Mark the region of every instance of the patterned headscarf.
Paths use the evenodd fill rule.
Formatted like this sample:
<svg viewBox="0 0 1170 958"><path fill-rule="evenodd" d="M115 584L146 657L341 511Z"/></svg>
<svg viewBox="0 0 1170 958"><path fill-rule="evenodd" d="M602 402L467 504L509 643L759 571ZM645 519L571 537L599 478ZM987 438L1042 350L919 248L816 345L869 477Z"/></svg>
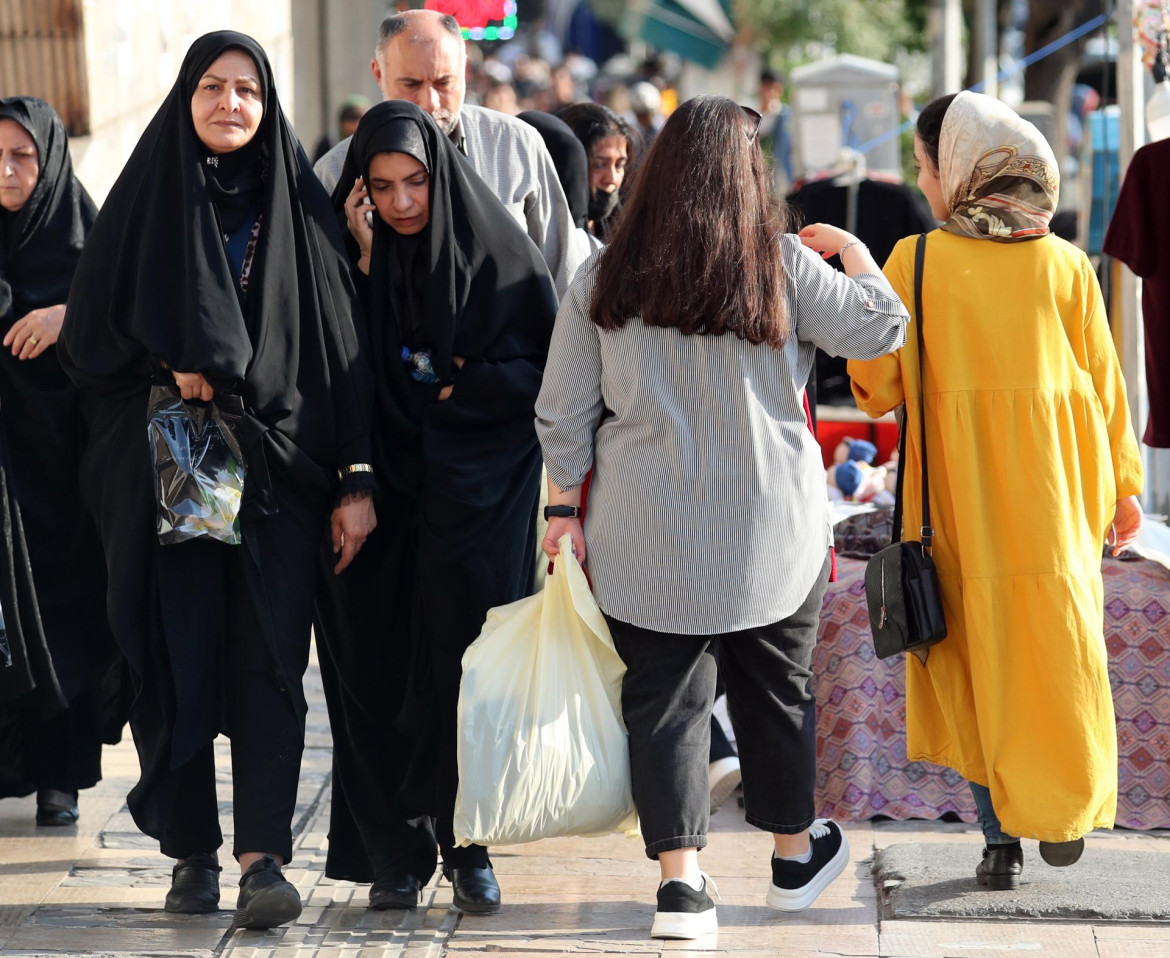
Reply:
<svg viewBox="0 0 1170 958"><path fill-rule="evenodd" d="M1049 233L1049 223L1056 210L1059 191L1059 169L1052 149L1038 129L994 97L964 91L956 96L944 115L939 144L939 166L943 196L952 212L942 229L961 235L1004 242L1014 242L1038 238Z"/></svg>

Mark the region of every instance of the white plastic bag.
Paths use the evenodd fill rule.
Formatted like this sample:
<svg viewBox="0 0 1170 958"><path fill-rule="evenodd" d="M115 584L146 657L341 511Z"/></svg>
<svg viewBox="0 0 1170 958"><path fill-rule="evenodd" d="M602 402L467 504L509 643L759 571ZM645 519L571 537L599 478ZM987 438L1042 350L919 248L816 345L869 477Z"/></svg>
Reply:
<svg viewBox="0 0 1170 958"><path fill-rule="evenodd" d="M616 652L608 628L573 552L570 537L563 537L553 573L538 594L489 611L482 633L465 653L458 709L458 753L459 785L454 816L456 844L511 845L553 837L603 834L634 825L627 734L621 715L620 695L625 666Z"/></svg>

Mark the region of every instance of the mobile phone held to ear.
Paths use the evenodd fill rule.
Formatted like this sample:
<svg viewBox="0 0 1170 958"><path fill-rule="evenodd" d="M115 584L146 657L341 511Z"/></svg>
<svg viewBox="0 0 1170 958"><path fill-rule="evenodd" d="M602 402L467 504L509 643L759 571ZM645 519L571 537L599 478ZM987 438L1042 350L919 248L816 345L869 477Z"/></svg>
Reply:
<svg viewBox="0 0 1170 958"><path fill-rule="evenodd" d="M368 226L372 229L373 225L374 210L372 209L374 205L368 194L363 199L363 204L372 208L368 210L364 214Z"/></svg>

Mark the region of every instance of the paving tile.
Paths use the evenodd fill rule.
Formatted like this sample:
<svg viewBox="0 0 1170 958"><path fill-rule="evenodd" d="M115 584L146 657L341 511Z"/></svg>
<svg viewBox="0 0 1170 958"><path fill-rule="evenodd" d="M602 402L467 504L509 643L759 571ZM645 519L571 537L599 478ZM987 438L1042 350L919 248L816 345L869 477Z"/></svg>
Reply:
<svg viewBox="0 0 1170 958"><path fill-rule="evenodd" d="M1002 958L1006 955L1023 954L1037 958L1099 958L1092 926L1087 923L1025 922L884 921L881 926L878 954L885 958Z"/></svg>

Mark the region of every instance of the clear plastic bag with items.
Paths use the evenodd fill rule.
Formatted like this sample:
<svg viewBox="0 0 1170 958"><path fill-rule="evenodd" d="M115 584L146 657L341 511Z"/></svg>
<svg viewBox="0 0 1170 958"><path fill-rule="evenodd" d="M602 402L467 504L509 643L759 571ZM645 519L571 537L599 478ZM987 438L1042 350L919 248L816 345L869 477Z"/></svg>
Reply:
<svg viewBox="0 0 1170 958"><path fill-rule="evenodd" d="M453 824L456 844L511 845L552 837L600 835L637 826L632 801L627 733L622 719L620 699L625 666L614 647L610 632L566 535L560 542L560 552L540 594L489 611L481 636L465 651L458 707L458 792Z"/></svg>
<svg viewBox="0 0 1170 958"><path fill-rule="evenodd" d="M239 518L247 469L238 436L244 414L240 398L228 395L209 402L183 401L176 387L155 385L151 390L148 417L148 435L154 468L157 503L157 532L161 545L173 544L204 536L235 546L242 541Z"/></svg>

